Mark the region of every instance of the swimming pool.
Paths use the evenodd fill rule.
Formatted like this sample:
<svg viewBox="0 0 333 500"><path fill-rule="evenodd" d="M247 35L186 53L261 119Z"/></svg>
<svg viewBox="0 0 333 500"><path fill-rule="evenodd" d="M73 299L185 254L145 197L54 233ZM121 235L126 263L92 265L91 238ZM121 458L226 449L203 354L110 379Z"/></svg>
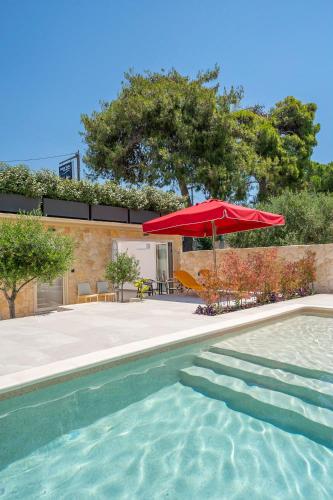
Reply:
<svg viewBox="0 0 333 500"><path fill-rule="evenodd" d="M151 499L198 499L297 498L316 499L333 498L333 454L333 318L301 315L241 333L179 348L0 402L0 498L27 498L74 499L78 498Z"/></svg>

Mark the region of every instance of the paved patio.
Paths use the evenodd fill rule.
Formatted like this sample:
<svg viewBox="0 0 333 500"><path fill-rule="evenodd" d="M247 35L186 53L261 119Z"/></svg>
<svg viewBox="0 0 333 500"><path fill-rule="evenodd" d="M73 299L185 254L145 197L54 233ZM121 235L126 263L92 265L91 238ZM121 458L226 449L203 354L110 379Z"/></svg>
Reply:
<svg viewBox="0 0 333 500"><path fill-rule="evenodd" d="M6 375L91 353L129 344L147 339L151 339L183 331L195 330L199 327L226 326L240 320L255 318L270 311L278 312L291 309L295 305L308 305L333 307L333 295L317 295L289 301L231 313L222 316L208 317L193 314L198 299L183 299L146 300L141 303L95 303L66 306L59 312L4 321L0 321L0 375Z"/></svg>
<svg viewBox="0 0 333 500"><path fill-rule="evenodd" d="M96 351L178 331L184 329L199 326L209 319L193 314L196 304L185 302L171 302L167 300L146 300L141 303L121 303L103 302L65 306L61 310L42 315L33 316L0 322L0 375L11 373Z"/></svg>

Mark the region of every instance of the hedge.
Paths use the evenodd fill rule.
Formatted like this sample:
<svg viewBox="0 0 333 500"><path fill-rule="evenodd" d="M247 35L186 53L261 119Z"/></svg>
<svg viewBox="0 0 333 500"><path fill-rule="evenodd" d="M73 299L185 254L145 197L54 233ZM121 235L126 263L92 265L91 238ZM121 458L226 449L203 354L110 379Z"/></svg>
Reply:
<svg viewBox="0 0 333 500"><path fill-rule="evenodd" d="M18 194L33 198L44 197L73 201L78 201L94 205L98 204L137 209L144 209L162 212L171 212L179 209L184 206L184 199L172 192L163 191L153 187L147 186L142 188L124 187L119 185L114 182L106 182L103 184L93 183L86 180L65 180L58 177L54 172L47 170L43 170L34 172L25 166L14 166L2 165L0 168L0 192Z"/></svg>

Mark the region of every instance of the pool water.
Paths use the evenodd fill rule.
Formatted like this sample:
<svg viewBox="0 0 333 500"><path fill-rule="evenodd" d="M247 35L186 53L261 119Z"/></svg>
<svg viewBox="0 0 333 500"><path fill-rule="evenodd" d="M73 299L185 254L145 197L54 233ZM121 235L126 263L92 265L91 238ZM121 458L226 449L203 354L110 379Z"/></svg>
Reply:
<svg viewBox="0 0 333 500"><path fill-rule="evenodd" d="M289 319L277 322L250 330L239 335L229 335L223 342L225 348L244 352L274 359L304 367L308 367L324 371L328 369L333 373L333 318L328 316L310 315L298 315ZM265 341L269 337L269 342ZM290 337L292 333L292 340Z"/></svg>
<svg viewBox="0 0 333 500"><path fill-rule="evenodd" d="M269 357L256 354L255 363L248 351L246 359L235 355L235 346L229 343L251 333L225 338L226 346L218 339L160 354L8 400L0 402L0 498L27 499L47 498L52 499L216 499L328 499L333 497L333 368L325 366L321 376L318 363L312 373L309 365L293 371L292 359L283 359L284 367L270 367ZM260 328L268 343L281 329L289 332L288 340L291 351L299 341L294 338L293 326L312 321L319 334L312 334L311 343L333 332L333 319L302 316Z"/></svg>

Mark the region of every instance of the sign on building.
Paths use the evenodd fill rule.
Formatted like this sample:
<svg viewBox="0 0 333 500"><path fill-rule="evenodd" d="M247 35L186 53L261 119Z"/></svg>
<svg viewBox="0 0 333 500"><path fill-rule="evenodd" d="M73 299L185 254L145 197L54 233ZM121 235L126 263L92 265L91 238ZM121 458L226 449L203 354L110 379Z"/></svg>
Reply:
<svg viewBox="0 0 333 500"><path fill-rule="evenodd" d="M74 162L70 161L59 165L59 177L63 178L64 179L72 179L73 177L73 163Z"/></svg>

